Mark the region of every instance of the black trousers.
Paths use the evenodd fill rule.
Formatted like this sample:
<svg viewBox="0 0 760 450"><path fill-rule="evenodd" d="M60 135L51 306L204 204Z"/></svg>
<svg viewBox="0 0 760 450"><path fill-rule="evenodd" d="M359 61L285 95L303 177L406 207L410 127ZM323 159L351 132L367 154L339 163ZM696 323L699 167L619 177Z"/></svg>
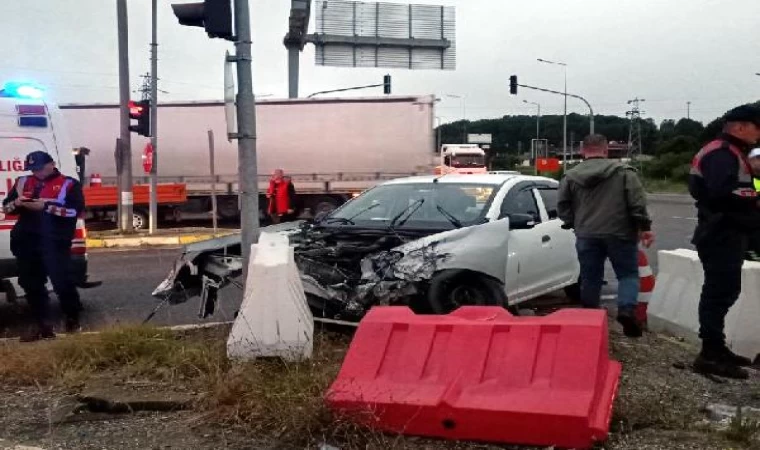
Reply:
<svg viewBox="0 0 760 450"><path fill-rule="evenodd" d="M700 338L702 339L704 351L719 350L725 346L725 336L724 332L725 318L729 310L737 300L741 292L741 278L745 252L748 246L748 235L732 229L725 229L721 227L717 227L707 234L696 245L699 257L703 267L704 275L704 281L699 306Z"/></svg>
<svg viewBox="0 0 760 450"><path fill-rule="evenodd" d="M46 285L47 279L49 278L63 311L67 318L78 318L81 305L80 297L71 273L71 241L63 240L53 240L31 236L11 237L11 250L17 260L19 272L18 280L26 295L27 300L36 319L40 325L49 325L50 319L49 297Z"/></svg>

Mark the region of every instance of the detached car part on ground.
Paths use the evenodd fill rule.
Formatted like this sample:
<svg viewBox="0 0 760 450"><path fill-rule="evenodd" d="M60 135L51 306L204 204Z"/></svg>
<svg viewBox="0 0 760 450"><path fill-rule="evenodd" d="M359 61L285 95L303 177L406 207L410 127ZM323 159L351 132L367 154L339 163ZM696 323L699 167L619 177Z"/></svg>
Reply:
<svg viewBox="0 0 760 450"><path fill-rule="evenodd" d="M419 312L447 313L462 305L498 305L506 307L564 288L573 289L579 273L572 232L564 229L556 214L556 181L546 178L507 174L454 175L397 179L372 188L335 211L312 222L299 222L266 227L261 232L286 234L295 250L295 257L311 309L319 316L357 321L374 305L407 304ZM153 295L170 303L182 303L197 295L201 297L200 315L205 317L213 313L217 290L241 276L240 236L229 236L188 246L166 279L156 288Z"/></svg>

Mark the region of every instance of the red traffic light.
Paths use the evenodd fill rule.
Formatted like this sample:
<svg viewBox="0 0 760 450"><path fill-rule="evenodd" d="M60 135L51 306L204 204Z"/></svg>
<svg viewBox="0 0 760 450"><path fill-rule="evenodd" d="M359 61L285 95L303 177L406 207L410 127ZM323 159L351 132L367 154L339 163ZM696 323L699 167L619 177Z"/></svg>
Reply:
<svg viewBox="0 0 760 450"><path fill-rule="evenodd" d="M144 109L143 105L138 103L131 100L130 100L128 104L130 118L135 119L137 119L141 117L143 113Z"/></svg>

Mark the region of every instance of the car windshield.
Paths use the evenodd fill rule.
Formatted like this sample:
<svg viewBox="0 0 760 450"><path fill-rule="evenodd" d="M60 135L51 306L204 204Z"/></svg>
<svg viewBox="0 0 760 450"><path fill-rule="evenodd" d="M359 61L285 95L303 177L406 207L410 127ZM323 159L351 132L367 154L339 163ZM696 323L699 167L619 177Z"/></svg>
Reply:
<svg viewBox="0 0 760 450"><path fill-rule="evenodd" d="M443 183L388 184L376 187L362 194L328 216L322 223L373 228L386 228L392 225L399 229L450 229L482 222L493 197L497 189L497 185L468 183Z"/></svg>
<svg viewBox="0 0 760 450"><path fill-rule="evenodd" d="M485 157L482 155L458 155L452 158L452 167L471 167L476 166L480 167L485 165Z"/></svg>

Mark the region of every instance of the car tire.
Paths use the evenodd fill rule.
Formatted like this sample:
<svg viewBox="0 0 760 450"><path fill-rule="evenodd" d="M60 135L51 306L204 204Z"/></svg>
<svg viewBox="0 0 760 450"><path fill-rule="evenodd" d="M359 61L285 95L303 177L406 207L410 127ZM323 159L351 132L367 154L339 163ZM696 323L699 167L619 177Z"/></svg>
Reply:
<svg viewBox="0 0 760 450"><path fill-rule="evenodd" d="M462 306L469 305L492 306L507 306L507 301L502 284L493 278L473 272L464 270L453 270L439 273L432 279L427 295L427 301L430 312L434 314L447 314Z"/></svg>

